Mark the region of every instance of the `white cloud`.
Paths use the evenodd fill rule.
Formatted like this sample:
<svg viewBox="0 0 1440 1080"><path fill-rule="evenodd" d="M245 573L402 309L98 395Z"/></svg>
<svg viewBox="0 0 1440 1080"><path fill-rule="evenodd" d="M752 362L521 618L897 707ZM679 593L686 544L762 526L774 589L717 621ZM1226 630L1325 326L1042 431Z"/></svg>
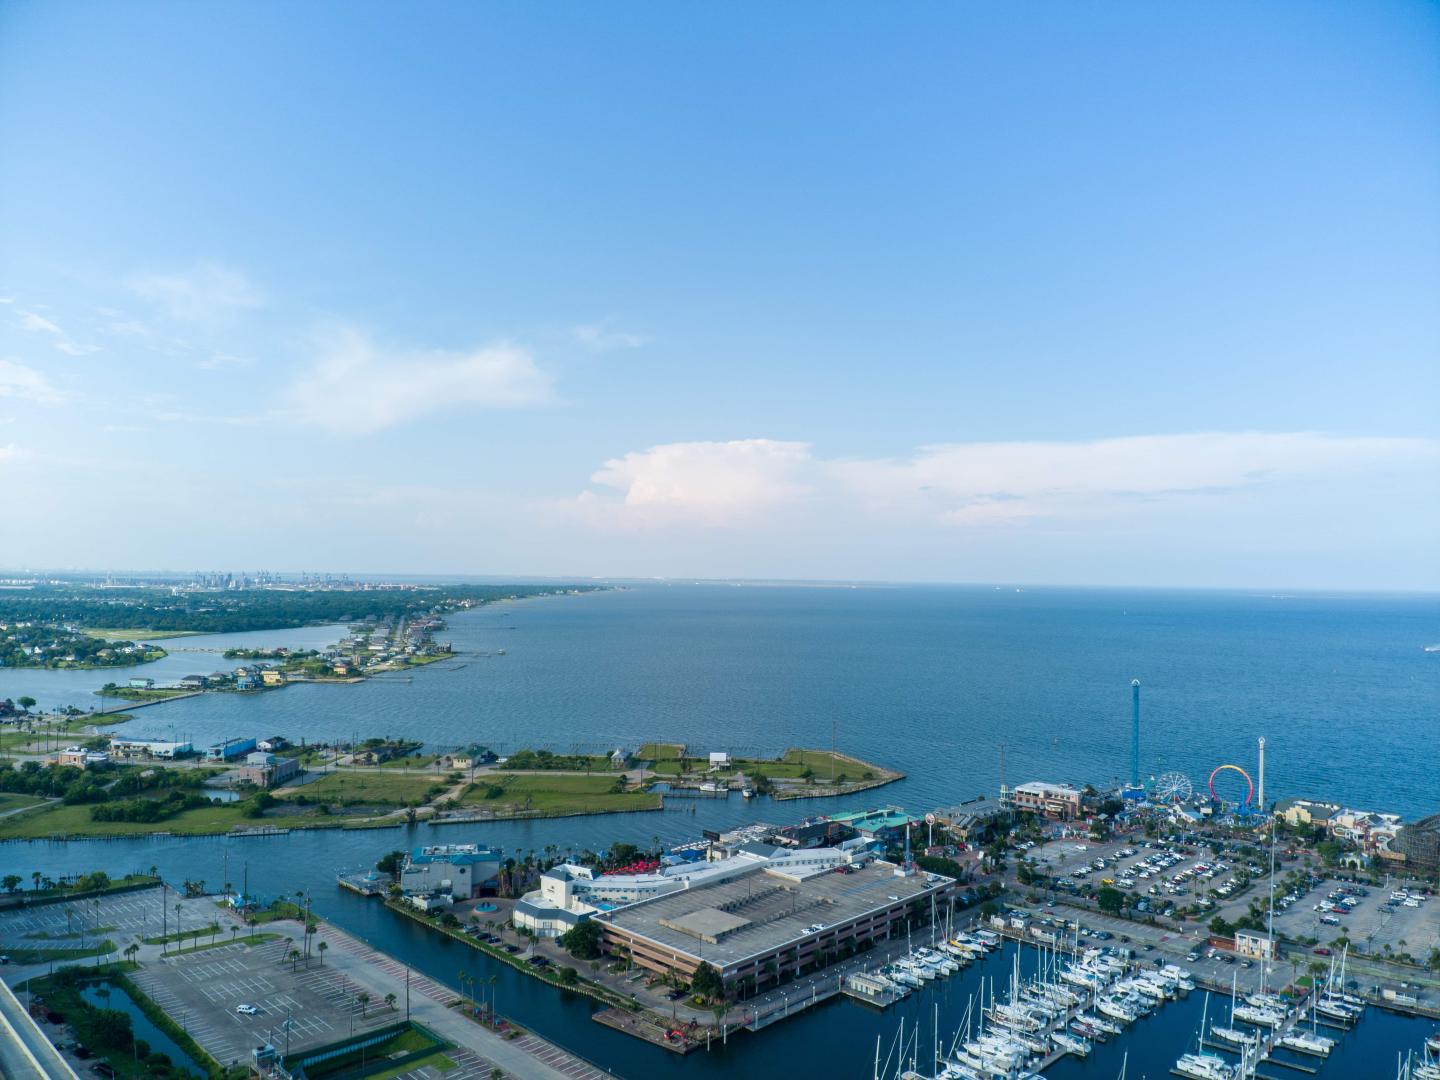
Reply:
<svg viewBox="0 0 1440 1080"><path fill-rule="evenodd" d="M320 357L310 371L291 387L284 412L289 418L339 434L368 434L442 410L465 406L509 408L540 404L551 400L553 377L537 366L529 350L505 341L467 351L415 350L382 350L354 330L341 330L322 343Z"/></svg>
<svg viewBox="0 0 1440 1080"><path fill-rule="evenodd" d="M16 460L29 456L29 451L14 444L0 445L0 462Z"/></svg>
<svg viewBox="0 0 1440 1080"><path fill-rule="evenodd" d="M14 361L0 359L0 397L13 397L38 403L51 404L60 402L65 396L49 382L43 374L27 366Z"/></svg>
<svg viewBox="0 0 1440 1080"><path fill-rule="evenodd" d="M716 525L733 523L810 492L803 475L812 469L809 444L762 439L664 444L607 461L591 478L594 484L624 492L619 504L627 519L646 522L679 521ZM582 499L591 511L602 512L607 502L591 495Z"/></svg>
<svg viewBox="0 0 1440 1080"><path fill-rule="evenodd" d="M92 345L80 345L68 340L64 340L54 344L56 349L68 355L77 357L87 355L99 351L99 347Z"/></svg>
<svg viewBox="0 0 1440 1080"><path fill-rule="evenodd" d="M757 439L660 445L610 461L592 476L592 483L621 493L586 492L574 502L592 522L617 521L640 526L677 524L726 525L769 520L777 504L827 505L827 518L836 512L898 522L936 522L956 526L1005 526L1040 518L1084 518L1133 512L1145 504L1223 497L1260 486L1305 477L1339 477L1401 464L1440 459L1440 443L1423 439L1342 437L1311 433L1198 433L1114 438L1079 442L988 442L929 446L901 459L825 459L814 456L808 444Z"/></svg>
<svg viewBox="0 0 1440 1080"><path fill-rule="evenodd" d="M17 309L21 328L30 332L63 335L63 331L53 322L33 312Z"/></svg>
<svg viewBox="0 0 1440 1080"><path fill-rule="evenodd" d="M154 305L171 318L185 322L206 323L225 319L240 311L262 307L266 301L262 292L239 271L211 262L203 262L181 272L135 274L125 282L132 292Z"/></svg>
<svg viewBox="0 0 1440 1080"><path fill-rule="evenodd" d="M640 347L650 342L650 336L614 329L606 320L599 323L577 326L571 329L571 338L585 348L598 352L613 351Z"/></svg>
<svg viewBox="0 0 1440 1080"><path fill-rule="evenodd" d="M196 362L195 366L202 370L218 370L249 366L251 362L250 358L221 353L216 353Z"/></svg>

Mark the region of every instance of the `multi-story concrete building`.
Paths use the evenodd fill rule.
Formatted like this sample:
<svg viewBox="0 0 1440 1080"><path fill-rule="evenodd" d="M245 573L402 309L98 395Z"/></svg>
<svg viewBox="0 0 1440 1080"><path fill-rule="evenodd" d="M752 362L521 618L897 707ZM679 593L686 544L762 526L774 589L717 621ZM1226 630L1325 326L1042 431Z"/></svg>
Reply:
<svg viewBox="0 0 1440 1080"><path fill-rule="evenodd" d="M1029 782L1015 786L1009 793L1013 809L1037 813L1054 820L1073 820L1081 815L1082 791L1068 786L1043 782Z"/></svg>
<svg viewBox="0 0 1440 1080"><path fill-rule="evenodd" d="M941 899L955 884L950 878L920 872L902 873L895 865L880 861L842 873L827 867L790 865L778 860L756 860L740 872L591 916L602 928L604 947L609 954L628 957L637 967L689 980L703 961L718 971L729 994L750 992L788 975L832 964L845 950L904 933L908 923L929 921L933 899Z"/></svg>

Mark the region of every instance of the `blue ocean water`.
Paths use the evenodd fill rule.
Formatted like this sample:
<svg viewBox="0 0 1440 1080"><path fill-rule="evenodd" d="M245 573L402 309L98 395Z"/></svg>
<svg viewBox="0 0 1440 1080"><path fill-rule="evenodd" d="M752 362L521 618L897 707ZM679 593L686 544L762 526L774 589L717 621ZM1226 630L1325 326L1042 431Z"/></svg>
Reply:
<svg viewBox="0 0 1440 1080"><path fill-rule="evenodd" d="M955 802L998 787L1002 742L1009 783L1035 779L1099 783L1129 774L1130 679L1142 685L1141 773L1185 772L1199 791L1216 765L1235 762L1255 774L1258 736L1267 739L1266 795L1323 797L1412 816L1440 809L1433 754L1440 743L1440 654L1423 650L1440 639L1440 598L1430 597L958 587L647 586L591 594L515 602L454 616L445 635L467 656L416 672L411 681L377 680L354 686L297 686L262 695L208 695L139 711L125 733L182 734L201 740L276 732L322 739L372 734L414 735L440 746L479 742L596 748L664 739L686 741L696 748L755 752L831 744L908 773L906 781L871 795L918 809ZM1244 791L1232 772L1216 780L1228 798Z"/></svg>
<svg viewBox="0 0 1440 1080"><path fill-rule="evenodd" d="M901 1018L928 1043L954 1034L980 981L978 970L917 995L884 1015L844 1001L683 1060L589 1022L593 1002L557 992L334 887L334 870L364 867L389 848L439 841L491 843L510 851L690 840L701 830L893 801L918 811L996 789L1003 742L1008 780L1102 781L1128 773L1131 678L1143 681L1142 769L1147 774L1182 769L1199 788L1222 761L1253 766L1256 737L1267 737L1267 796L1318 795L1417 817L1440 805L1434 762L1440 739L1440 656L1422 650L1440 639L1440 598L1038 589L653 586L521 602L455 616L446 635L464 655L400 678L350 686L297 686L259 695L213 694L138 710L125 734L185 735L195 741L278 732L313 740L372 734L411 735L440 746L477 742L595 748L671 738L704 748L754 752L830 744L904 770L907 778L884 789L839 800L674 800L663 812L247 839L154 837L107 842L3 843L0 864L28 874L103 869L115 874L156 864L167 878L242 879L263 896L309 891L320 913L453 987L461 966L500 980L502 1011L630 1080L665 1074L869 1077L877 1039L888 1048ZM1161 1077L1194 1037L1200 998L1194 994L1082 1062L1059 1062L1049 1076L1112 1080L1127 1049L1130 1077ZM1318 1078L1393 1077L1395 1051L1416 1048L1433 1025L1372 1012ZM45 694L84 696L112 673L48 673ZM166 665L212 671L214 654L176 653ZM26 672L7 672L0 693L18 694ZM1003 986L1009 969L998 957L983 973ZM190 638L175 645L221 647L226 640ZM333 632L305 630L305 643Z"/></svg>

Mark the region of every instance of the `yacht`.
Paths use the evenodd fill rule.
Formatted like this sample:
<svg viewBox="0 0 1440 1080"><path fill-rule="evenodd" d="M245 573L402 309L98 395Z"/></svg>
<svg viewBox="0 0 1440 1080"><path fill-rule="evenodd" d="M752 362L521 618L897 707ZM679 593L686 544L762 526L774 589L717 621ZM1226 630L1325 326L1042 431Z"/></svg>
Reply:
<svg viewBox="0 0 1440 1080"><path fill-rule="evenodd" d="M1335 1040L1326 1037L1301 1031L1297 1031L1281 1038L1279 1044L1290 1049L1319 1056L1328 1056L1336 1044Z"/></svg>
<svg viewBox="0 0 1440 1080"><path fill-rule="evenodd" d="M1174 1071L1180 1075L1198 1080L1234 1080L1235 1070L1226 1060L1214 1054L1194 1053L1185 1053L1175 1064Z"/></svg>
<svg viewBox="0 0 1440 1080"><path fill-rule="evenodd" d="M1087 1039L1060 1032L1055 1032L1050 1036L1057 1048L1075 1056L1083 1058L1089 1055L1092 1048L1091 1044Z"/></svg>
<svg viewBox="0 0 1440 1080"><path fill-rule="evenodd" d="M1259 1041L1258 1034L1231 1027L1212 1027L1211 1032L1214 1037L1222 1041L1238 1047L1252 1047L1258 1045Z"/></svg>
<svg viewBox="0 0 1440 1080"><path fill-rule="evenodd" d="M1242 1020L1254 1024L1270 1027L1278 1027L1284 1023L1285 1017L1281 1014L1272 1010L1248 1005L1238 1005L1232 1011L1233 1019Z"/></svg>

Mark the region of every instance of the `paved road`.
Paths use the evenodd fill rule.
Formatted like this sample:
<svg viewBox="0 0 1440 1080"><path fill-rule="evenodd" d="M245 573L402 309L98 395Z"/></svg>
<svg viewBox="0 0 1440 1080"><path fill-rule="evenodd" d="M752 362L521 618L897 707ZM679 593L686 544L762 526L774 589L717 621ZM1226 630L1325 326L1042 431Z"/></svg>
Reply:
<svg viewBox="0 0 1440 1080"><path fill-rule="evenodd" d="M0 1075L9 1080L78 1080L75 1073L28 1015L13 992L0 982Z"/></svg>

